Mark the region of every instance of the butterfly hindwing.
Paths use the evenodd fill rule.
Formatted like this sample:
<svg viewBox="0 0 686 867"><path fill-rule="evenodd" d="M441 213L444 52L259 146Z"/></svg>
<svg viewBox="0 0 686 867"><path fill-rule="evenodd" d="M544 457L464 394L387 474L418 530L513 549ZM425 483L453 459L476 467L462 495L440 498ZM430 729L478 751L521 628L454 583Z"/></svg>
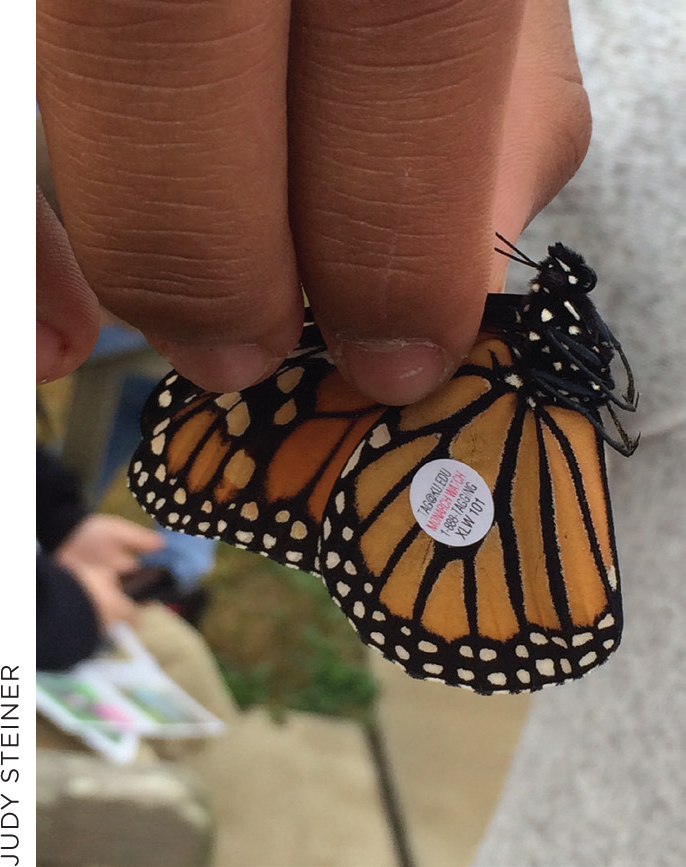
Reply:
<svg viewBox="0 0 686 867"><path fill-rule="evenodd" d="M430 400L412 407L388 411L357 449L329 502L324 521L321 561L326 585L363 640L416 677L430 678L482 692L521 692L579 676L605 659L620 641L621 606L602 443L593 428L571 410L534 411L509 382L513 368L504 364L508 348L494 340L481 343L454 380ZM432 539L418 526L408 495L414 473L421 464L447 454L479 471L492 493L495 510L493 525L483 540L474 545L454 549ZM570 446L570 436L583 444L585 465L579 466ZM498 352L498 368L469 363L486 359Z"/></svg>

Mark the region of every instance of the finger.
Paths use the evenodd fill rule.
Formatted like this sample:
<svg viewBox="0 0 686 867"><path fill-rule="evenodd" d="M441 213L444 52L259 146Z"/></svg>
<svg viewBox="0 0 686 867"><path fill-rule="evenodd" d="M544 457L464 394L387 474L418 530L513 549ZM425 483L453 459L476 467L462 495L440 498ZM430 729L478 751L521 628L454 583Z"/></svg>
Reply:
<svg viewBox="0 0 686 867"><path fill-rule="evenodd" d="M299 0L294 4L289 77L289 128L291 143L291 219L303 282L336 363L351 381L374 398L389 403L404 403L419 399L450 375L473 342L491 277L494 235L493 213L503 125L524 3L511 0L444 2L433 0L333 4L325 0Z"/></svg>
<svg viewBox="0 0 686 867"><path fill-rule="evenodd" d="M139 554L152 553L163 548L165 543L161 535L156 531L143 527L125 519L120 519L116 530L119 542L123 546Z"/></svg>
<svg viewBox="0 0 686 867"><path fill-rule="evenodd" d="M103 612L105 623L108 627L116 622L121 621L131 624L135 623L138 613L136 604L121 590L113 588L111 595Z"/></svg>
<svg viewBox="0 0 686 867"><path fill-rule="evenodd" d="M108 0L40 0L38 7L38 71L39 97L63 218L85 276L105 307L139 328L186 376L215 391L246 386L274 368L297 341L302 321L302 305L287 217L285 85L289 10L287 0L209 0L205 4L164 1L154 5Z"/></svg>
<svg viewBox="0 0 686 867"><path fill-rule="evenodd" d="M132 572L140 567L139 559L133 554L121 549L112 552L107 565L117 576L125 575Z"/></svg>
<svg viewBox="0 0 686 867"><path fill-rule="evenodd" d="M76 262L67 235L39 189L37 189L36 234L36 372L37 382L53 381L71 372L88 357L97 339L99 324L98 302L85 280Z"/></svg>
<svg viewBox="0 0 686 867"><path fill-rule="evenodd" d="M587 93L584 89L575 50L568 5L557 0L538 0L527 4L512 79L511 93L505 118L504 135L496 195L496 226L501 234L514 242L522 230L557 194L578 169L590 143L591 119ZM503 279L508 260L504 257L496 257L496 285Z"/></svg>

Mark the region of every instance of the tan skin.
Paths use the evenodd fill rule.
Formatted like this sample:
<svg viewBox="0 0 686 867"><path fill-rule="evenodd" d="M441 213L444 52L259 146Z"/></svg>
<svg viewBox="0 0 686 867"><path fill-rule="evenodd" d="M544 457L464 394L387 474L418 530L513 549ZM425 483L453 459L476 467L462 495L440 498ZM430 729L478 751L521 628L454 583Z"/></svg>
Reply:
<svg viewBox="0 0 686 867"><path fill-rule="evenodd" d="M120 578L135 569L139 564L142 555L159 550L164 545L159 534L118 516L93 514L81 521L53 553L55 561L73 575L90 597L100 621L105 628L118 621L135 622L137 606L123 591Z"/></svg>
<svg viewBox="0 0 686 867"><path fill-rule="evenodd" d="M296 0L205 0L159 0L145 4L126 0L38 0L38 92L66 235L42 201L39 209L38 378L63 376L87 356L97 333L97 302L139 329L180 371L206 389L226 391L244 387L270 374L298 340L302 319L301 281L342 374L371 397L391 404L417 401L451 375L475 338L486 292L501 290L506 261L493 255L494 230L513 239L577 170L589 142L590 116L575 57L567 5L558 0Z"/></svg>

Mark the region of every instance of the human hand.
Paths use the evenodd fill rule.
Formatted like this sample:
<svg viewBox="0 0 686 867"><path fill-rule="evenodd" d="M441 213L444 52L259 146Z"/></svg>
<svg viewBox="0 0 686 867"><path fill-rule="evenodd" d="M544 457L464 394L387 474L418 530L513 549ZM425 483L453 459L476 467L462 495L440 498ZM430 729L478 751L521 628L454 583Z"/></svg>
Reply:
<svg viewBox="0 0 686 867"><path fill-rule="evenodd" d="M103 566L81 563L69 571L81 585L91 600L101 625L106 629L120 620L134 625L137 615L137 606L123 591L117 573L113 570Z"/></svg>
<svg viewBox="0 0 686 867"><path fill-rule="evenodd" d="M121 576L136 569L141 555L159 550L164 543L159 534L120 517L112 515L94 514L82 520L71 533L54 552L54 557L62 567L77 574L85 567L107 570L116 576Z"/></svg>
<svg viewBox="0 0 686 867"><path fill-rule="evenodd" d="M591 132L588 108L576 61L566 4L557 0L420 0L331 2L327 0L211 0L202 4L165 0L153 7L119 0L38 0L38 91L62 214L76 257L90 286L105 307L138 328L185 375L209 390L232 391L269 375L298 340L302 319L300 278L341 373L371 397L389 403L413 402L451 375L474 340L486 292L500 290L507 260L493 255L495 229L515 241L522 227L556 194L580 164ZM86 284L43 280L48 300L39 301L39 316L61 334L61 355L44 343L39 377L57 378L86 356L91 326L76 328L78 305L70 301Z"/></svg>

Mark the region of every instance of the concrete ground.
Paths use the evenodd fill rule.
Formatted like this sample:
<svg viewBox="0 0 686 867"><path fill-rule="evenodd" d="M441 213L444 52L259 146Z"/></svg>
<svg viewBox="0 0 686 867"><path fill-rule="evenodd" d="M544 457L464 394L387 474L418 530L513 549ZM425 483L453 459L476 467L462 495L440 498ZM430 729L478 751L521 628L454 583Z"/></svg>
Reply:
<svg viewBox="0 0 686 867"><path fill-rule="evenodd" d="M416 681L380 657L373 662L381 687L379 725L408 847L404 855L397 852L389 818L383 805L376 769L363 731L357 724L302 714L290 714L283 725L272 722L261 710L240 714L232 723L229 731L191 764L208 785L218 828L214 867L468 867L497 802L529 704L528 697L479 697L465 691Z"/></svg>

